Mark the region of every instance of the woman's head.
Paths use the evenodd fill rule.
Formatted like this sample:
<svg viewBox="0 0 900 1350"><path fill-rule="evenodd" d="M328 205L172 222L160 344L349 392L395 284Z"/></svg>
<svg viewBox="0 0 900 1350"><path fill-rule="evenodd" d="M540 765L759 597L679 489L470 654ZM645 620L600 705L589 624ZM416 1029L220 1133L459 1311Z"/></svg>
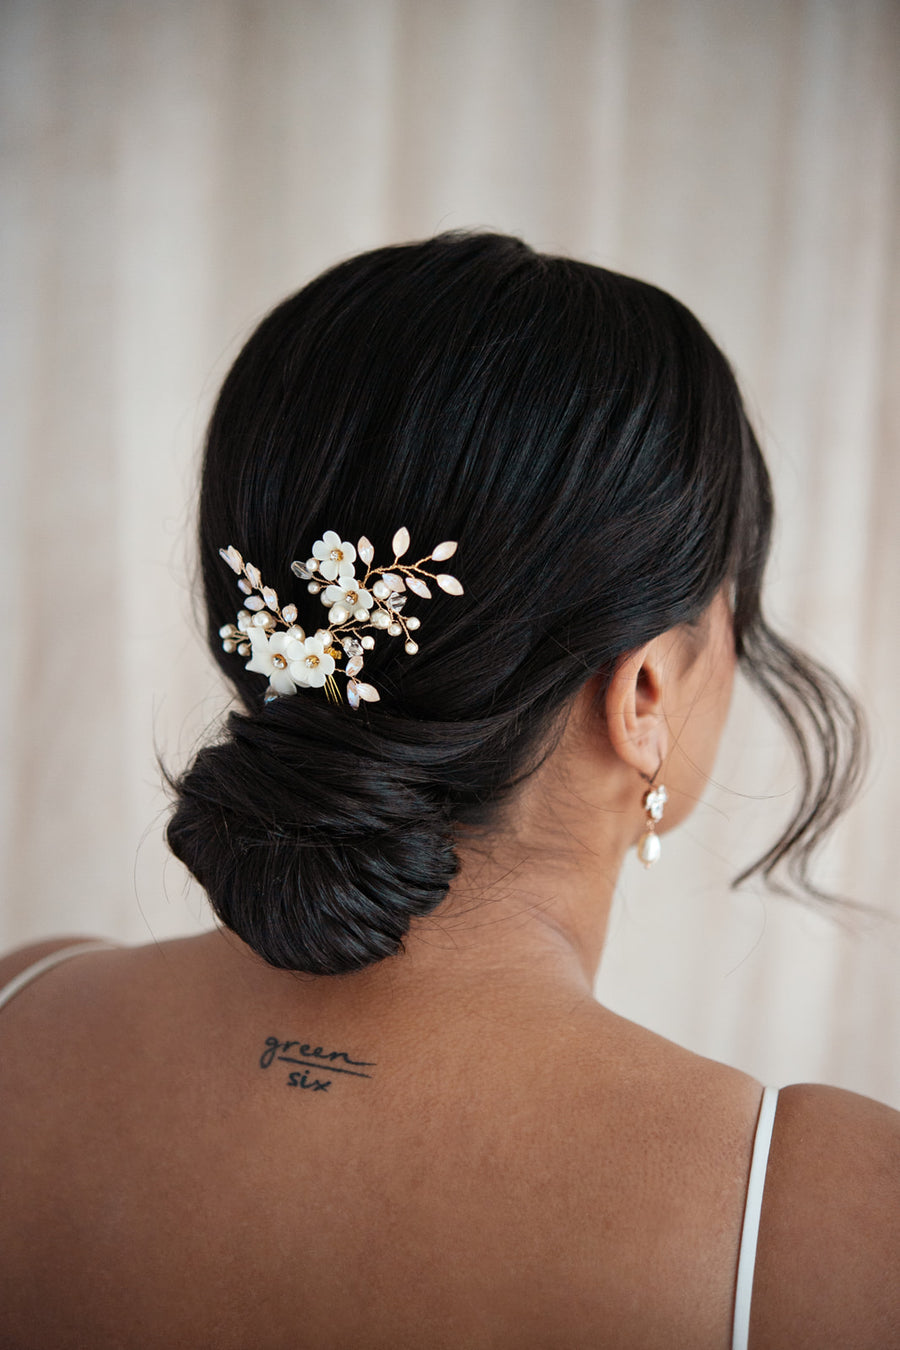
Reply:
<svg viewBox="0 0 900 1350"><path fill-rule="evenodd" d="M771 634L760 617L759 591L773 516L768 476L728 363L698 322L683 305L651 285L575 261L536 254L518 240L494 234L455 234L362 255L331 269L276 308L250 337L225 382L209 428L200 507L201 560L212 645L246 712L230 717L227 740L202 752L178 786L182 797L169 828L169 842L206 888L220 917L274 964L320 971L350 970L396 951L410 920L438 904L455 872L454 831L461 824L488 826L547 750L578 690L594 679L600 697L624 656L674 627L700 625L723 586L732 589L734 648L807 747L800 719L812 696L823 744L836 745L839 723L854 721L839 690ZM464 600L437 595L429 605L417 656L386 640L367 656L366 671L382 701L355 714L309 691L263 706L266 681L219 648L217 630L235 617L234 581L218 550L233 542L283 597L295 600L303 627L320 627L323 610L289 568L327 528L373 540L379 557L401 524L424 553L438 539L456 538ZM835 755L826 747L826 779L812 781L791 830L802 851L834 806Z"/></svg>

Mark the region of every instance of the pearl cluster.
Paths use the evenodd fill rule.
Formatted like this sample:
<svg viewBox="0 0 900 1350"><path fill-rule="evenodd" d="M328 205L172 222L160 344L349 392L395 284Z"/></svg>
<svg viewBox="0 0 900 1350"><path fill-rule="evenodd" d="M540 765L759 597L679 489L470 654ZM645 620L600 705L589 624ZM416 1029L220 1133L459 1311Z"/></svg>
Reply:
<svg viewBox="0 0 900 1350"><path fill-rule="evenodd" d="M449 540L438 545L432 553L412 564L399 561L411 546L409 532L402 526L393 536L394 561L387 567L373 567L374 547L364 535L355 546L330 529L313 545L312 556L305 562L291 562L292 573L307 581L309 593L318 595L328 610L328 626L308 638L296 622L298 611L293 602L280 608L277 593L263 584L259 569L245 561L233 544L219 551L223 559L239 577L238 587L247 597L235 623L219 629L225 651L252 657L246 667L270 676L266 699L294 693L299 686L325 687L327 696L339 702L341 697L333 675L342 673L347 679L347 701L354 710L363 701L378 701L378 690L358 678L364 664L364 653L374 648L375 638L368 628L405 638L405 652L413 656L419 648L411 633L420 628L419 618L403 613L409 594L431 599L430 580L450 595L463 595L463 587L453 575L425 571L424 563L444 561L454 555L458 544ZM357 559L366 566L361 579L354 574Z"/></svg>

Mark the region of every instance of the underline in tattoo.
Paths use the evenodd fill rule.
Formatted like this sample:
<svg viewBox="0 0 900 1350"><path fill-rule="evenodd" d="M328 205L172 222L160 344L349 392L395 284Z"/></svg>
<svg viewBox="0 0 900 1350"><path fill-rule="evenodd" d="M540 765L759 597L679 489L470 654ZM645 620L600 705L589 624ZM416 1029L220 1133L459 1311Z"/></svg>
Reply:
<svg viewBox="0 0 900 1350"><path fill-rule="evenodd" d="M371 1079L373 1076L348 1069L338 1068L332 1063L325 1065L321 1062L308 1061L291 1057L286 1055L280 1055L276 1057L281 1061L318 1069L319 1071L327 1070L327 1073L339 1073Z"/></svg>

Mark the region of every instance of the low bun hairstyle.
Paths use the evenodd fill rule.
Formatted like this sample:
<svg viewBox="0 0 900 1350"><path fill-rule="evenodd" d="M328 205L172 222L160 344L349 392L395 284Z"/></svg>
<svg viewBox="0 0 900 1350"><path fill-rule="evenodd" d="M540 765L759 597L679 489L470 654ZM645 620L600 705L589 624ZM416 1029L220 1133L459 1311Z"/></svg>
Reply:
<svg viewBox="0 0 900 1350"><path fill-rule="evenodd" d="M856 706L836 680L771 632L760 614L760 587L773 518L769 477L726 359L688 309L656 287L581 262L536 253L515 237L460 232L364 254L332 268L278 306L253 333L224 382L208 431L201 486L199 541L210 645L242 706L178 780L167 842L207 891L218 918L274 966L324 975L356 970L399 951L411 920L436 908L456 872L456 826L490 826L515 787L542 761L569 706L588 677L610 675L623 655L676 625L698 621L723 583L733 586L735 637L740 664L777 708L799 752L805 783L797 811L780 839L754 867L774 883L781 863L795 888L816 895L806 876L810 852L851 795L861 766L862 730ZM350 540L366 533L382 560L399 525L408 527L418 557L445 538L460 541L454 567L466 587L463 600L437 593L426 607L419 653L411 659L398 641L382 640L366 658L366 672L382 699L353 712L310 690L264 704L266 680L221 650L218 629L234 620L238 593L218 549L233 543L312 631L323 624L322 604L289 571L328 527Z"/></svg>

